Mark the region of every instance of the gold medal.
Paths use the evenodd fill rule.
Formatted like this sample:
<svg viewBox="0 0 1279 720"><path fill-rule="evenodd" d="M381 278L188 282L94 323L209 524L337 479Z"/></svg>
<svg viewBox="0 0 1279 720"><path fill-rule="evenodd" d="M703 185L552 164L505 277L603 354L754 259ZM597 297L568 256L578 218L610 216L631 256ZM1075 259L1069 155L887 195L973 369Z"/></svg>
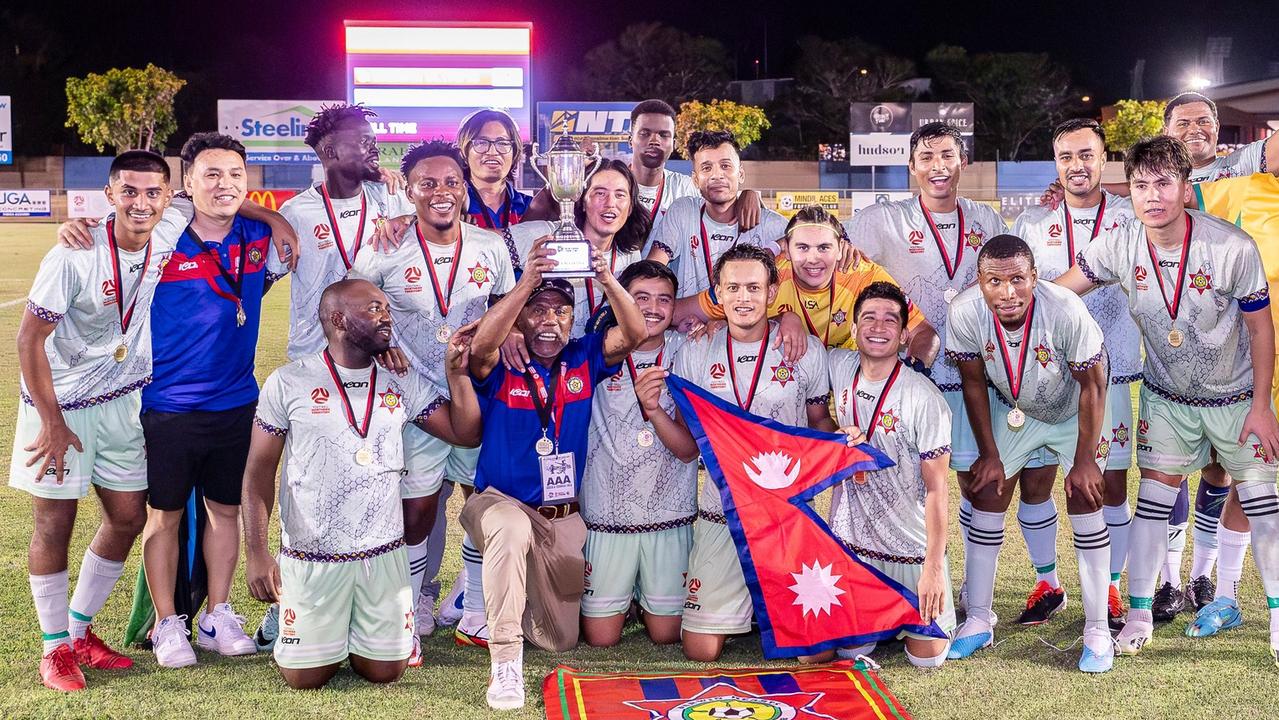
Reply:
<svg viewBox="0 0 1279 720"><path fill-rule="evenodd" d="M437 341L441 343L449 343L454 331L449 325L446 324L439 327L436 334Z"/></svg>
<svg viewBox="0 0 1279 720"><path fill-rule="evenodd" d="M113 353L114 360L118 363L122 363L127 357L127 347L122 341L121 344L116 347Z"/></svg>
<svg viewBox="0 0 1279 720"><path fill-rule="evenodd" d="M546 456L552 454L554 451L554 443L548 438L544 436L535 443L535 451L540 456Z"/></svg>
<svg viewBox="0 0 1279 720"><path fill-rule="evenodd" d="M639 432L637 436L637 442L640 447L644 448L648 448L654 445L655 438L653 432L647 428Z"/></svg>
<svg viewBox="0 0 1279 720"><path fill-rule="evenodd" d="M1175 348L1180 347L1184 341L1184 334L1178 329L1174 328L1169 331L1167 338L1169 345Z"/></svg>
<svg viewBox="0 0 1279 720"><path fill-rule="evenodd" d="M373 460L373 453L372 448L366 445L359 448L354 455L356 463L362 466L367 466L371 464Z"/></svg>
<svg viewBox="0 0 1279 720"><path fill-rule="evenodd" d="M949 305L954 299L957 295L958 291L954 288L949 287L944 290L943 295L944 302Z"/></svg>
<svg viewBox="0 0 1279 720"><path fill-rule="evenodd" d="M1010 428L1014 430L1018 430L1024 426L1026 419L1025 413L1018 407L1014 407L1007 415L1007 423Z"/></svg>

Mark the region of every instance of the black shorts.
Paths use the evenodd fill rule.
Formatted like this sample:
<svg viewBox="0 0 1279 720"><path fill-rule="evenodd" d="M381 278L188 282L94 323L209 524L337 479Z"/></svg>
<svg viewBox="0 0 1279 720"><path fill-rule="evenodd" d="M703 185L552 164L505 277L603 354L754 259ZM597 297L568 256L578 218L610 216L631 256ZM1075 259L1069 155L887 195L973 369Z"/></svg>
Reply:
<svg viewBox="0 0 1279 720"><path fill-rule="evenodd" d="M257 402L224 411L172 413L153 411L144 412L141 417L147 452L149 505L157 510L174 511L184 509L193 487L200 487L205 498L226 505L239 505L256 406Z"/></svg>

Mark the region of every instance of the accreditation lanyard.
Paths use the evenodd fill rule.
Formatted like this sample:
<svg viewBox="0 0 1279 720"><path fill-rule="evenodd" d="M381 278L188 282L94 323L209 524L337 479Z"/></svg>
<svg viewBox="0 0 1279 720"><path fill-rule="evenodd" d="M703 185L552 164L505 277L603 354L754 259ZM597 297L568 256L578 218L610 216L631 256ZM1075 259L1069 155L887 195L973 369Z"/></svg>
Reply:
<svg viewBox="0 0 1279 720"><path fill-rule="evenodd" d="M1167 295L1166 288L1155 247L1147 237L1147 247L1153 270L1167 311L1171 320L1175 321L1178 316L1185 281L1187 274L1187 262L1193 223L1193 219L1188 212L1186 216L1186 228L1181 250L1176 282L1173 296L1170 301Z"/></svg>
<svg viewBox="0 0 1279 720"><path fill-rule="evenodd" d="M1073 268L1076 264L1076 257L1073 233L1073 221L1070 214L1069 208L1064 202L1062 206L1064 211L1069 267ZM1090 238L1090 242L1096 239L1099 234L1106 205L1105 195L1103 195L1095 217Z"/></svg>
<svg viewBox="0 0 1279 720"><path fill-rule="evenodd" d="M829 344L829 339L834 312L835 280L833 276L829 284L828 303L828 315L824 333L819 333L815 323L811 318L806 308L805 297L796 284L796 291L799 306L807 327L811 335L822 337L824 346Z"/></svg>
<svg viewBox="0 0 1279 720"><path fill-rule="evenodd" d="M594 284L592 279L588 278L585 281L585 287L588 298L589 313L593 315L604 303L605 298L602 295L597 306L594 288ZM609 270L610 274L614 274L617 257L617 251L614 244L610 251L611 255L609 265Z"/></svg>
<svg viewBox="0 0 1279 720"><path fill-rule="evenodd" d="M146 253L139 278L132 288L131 297L126 306L122 281L122 271L118 245L114 236L114 220L107 220L106 231L111 254L113 278L116 290L116 303L121 325L121 335L127 334L149 265L152 248L152 244L149 238L146 244Z"/></svg>
<svg viewBox="0 0 1279 720"><path fill-rule="evenodd" d="M442 288L436 273L434 261L427 242L422 233L420 223L415 223L416 236L422 253L426 263L434 294L441 318L447 318L451 304L451 298L454 287L458 268L461 263L461 255L463 243L462 230L459 223L458 236L453 248L451 267L449 274L447 288Z"/></svg>
<svg viewBox="0 0 1279 720"><path fill-rule="evenodd" d="M633 390L636 390L638 371L632 358L629 354L626 358L626 363L632 382ZM662 348L659 352L652 367L663 367L664 343ZM641 416L647 422L649 418L641 403L640 408ZM637 401L638 399L638 393L636 392Z"/></svg>
<svg viewBox="0 0 1279 720"><path fill-rule="evenodd" d="M208 248L192 227L188 227L188 231L197 245L201 247L203 253L207 253L219 274L231 289L230 293L221 289L214 278L205 276L206 281L215 294L234 303L237 308L237 325L242 326L246 323L246 317L242 302L243 294L243 283L249 249L246 242L240 242L240 254L237 273L234 277L221 263L217 247ZM228 259L233 249L228 243Z"/></svg>
<svg viewBox="0 0 1279 720"><path fill-rule="evenodd" d="M954 280L962 261L965 244L965 222L962 207L956 203L958 231L955 255L953 261L949 253L933 218L920 196L919 204L937 248L942 257L949 280Z"/></svg>
<svg viewBox="0 0 1279 720"><path fill-rule="evenodd" d="M903 364L899 359L895 365L882 389L871 416L869 427L863 427L860 422L857 407L858 403L857 396L857 389L861 375L860 366L854 376L851 388L853 396L851 406L854 426L864 431L868 442L879 424L883 406L888 396L890 391L898 377Z"/></svg>
<svg viewBox="0 0 1279 720"><path fill-rule="evenodd" d="M1021 331L1021 343L1015 375L1014 373L1005 335L1002 325L997 316L993 317L994 326L999 345L1002 362L1008 378L1011 397L1015 407L1019 407L1018 403L1026 361L1030 344L1030 333L1035 307L1035 301L1032 296Z"/></svg>
<svg viewBox="0 0 1279 720"><path fill-rule="evenodd" d="M323 352L323 360L338 391L339 396L348 424L360 438L366 439L369 431L377 378L377 362L370 363L370 375L368 387L368 395L362 421L357 421L351 402L327 347Z"/></svg>
<svg viewBox="0 0 1279 720"><path fill-rule="evenodd" d="M547 437L549 428L553 419L554 431L555 452L557 452L565 403L565 379L566 363L560 361L552 373L549 391L540 374L531 366L526 369L524 376L532 400L539 417L543 438Z"/></svg>
<svg viewBox="0 0 1279 720"><path fill-rule="evenodd" d="M659 212L664 193L665 177L665 171L663 171L659 183L653 207L650 213L650 222L655 221Z"/></svg>
<svg viewBox="0 0 1279 720"><path fill-rule="evenodd" d="M766 324L764 337L761 342L755 360L755 366L752 376L751 383L744 403L738 389L736 369L736 357L733 350L733 345L731 334L726 331L726 348L730 378L734 395L739 408L749 412L751 408L760 376L764 365L764 360L768 345L771 325Z"/></svg>
<svg viewBox="0 0 1279 720"><path fill-rule="evenodd" d="M709 290L710 298L713 304L718 304L714 288L713 269L713 263L711 255L709 238L705 223L706 209L705 204L703 204L700 213L699 220L701 244ZM733 240L734 247L740 237L740 225L738 233Z"/></svg>
<svg viewBox="0 0 1279 720"><path fill-rule="evenodd" d="M337 247L346 270L350 270L361 247L362 237L366 222L367 198L361 186L360 207L357 229L355 240L349 252L342 238L337 216L333 208L331 198L327 190L326 184L322 183L319 188L327 216L329 220Z"/></svg>
<svg viewBox="0 0 1279 720"><path fill-rule="evenodd" d="M497 231L509 227L511 220L513 197L512 190L508 181L505 188L505 199L502 206L498 212L494 213L483 200L478 191L473 189L482 213L480 227Z"/></svg>

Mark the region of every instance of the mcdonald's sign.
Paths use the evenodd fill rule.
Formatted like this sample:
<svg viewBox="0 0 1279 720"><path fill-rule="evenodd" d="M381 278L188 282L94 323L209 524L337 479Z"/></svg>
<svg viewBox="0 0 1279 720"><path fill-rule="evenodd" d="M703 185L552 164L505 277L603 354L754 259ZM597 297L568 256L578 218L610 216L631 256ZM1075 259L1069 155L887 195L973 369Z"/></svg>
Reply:
<svg viewBox="0 0 1279 720"><path fill-rule="evenodd" d="M273 211L278 211L280 207L290 198L299 193L294 190L270 189L250 190L247 199L265 207Z"/></svg>

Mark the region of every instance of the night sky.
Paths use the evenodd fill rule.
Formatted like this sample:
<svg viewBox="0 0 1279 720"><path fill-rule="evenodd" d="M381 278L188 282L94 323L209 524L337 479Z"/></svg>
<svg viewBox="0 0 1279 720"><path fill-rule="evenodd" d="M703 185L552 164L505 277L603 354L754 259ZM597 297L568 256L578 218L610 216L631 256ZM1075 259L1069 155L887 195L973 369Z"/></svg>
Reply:
<svg viewBox="0 0 1279 720"><path fill-rule="evenodd" d="M854 35L918 62L929 49L941 43L964 46L971 51L1045 51L1071 69L1076 84L1102 104L1128 95L1130 69L1137 58L1146 57L1145 92L1150 97L1176 92L1202 52L1208 35L1232 36L1234 45L1226 67L1226 81L1264 76L1269 62L1279 62L1274 1L1255 0L1211 3L1165 2L1000 3L836 2L708 3L636 1L623 3L537 0L528 2L399 2L388 0L285 2L161 3L124 5L53 0L39 4L38 20L60 30L65 59L48 80L52 91L43 96L56 106L50 117L66 112L60 89L65 76L154 61L188 79L193 107L178 103L184 126L214 126L215 98L307 99L345 96L342 19L505 20L533 21L533 91L535 100L570 99L564 76L590 47L614 37L630 22L656 20L722 40L736 57L739 78L753 78L752 60L763 57L767 32L769 76L786 77L798 37L810 33L832 38ZM6 43L15 36L29 47L40 33L13 32L11 16L0 15L0 35ZM0 76L0 93L8 82Z"/></svg>

